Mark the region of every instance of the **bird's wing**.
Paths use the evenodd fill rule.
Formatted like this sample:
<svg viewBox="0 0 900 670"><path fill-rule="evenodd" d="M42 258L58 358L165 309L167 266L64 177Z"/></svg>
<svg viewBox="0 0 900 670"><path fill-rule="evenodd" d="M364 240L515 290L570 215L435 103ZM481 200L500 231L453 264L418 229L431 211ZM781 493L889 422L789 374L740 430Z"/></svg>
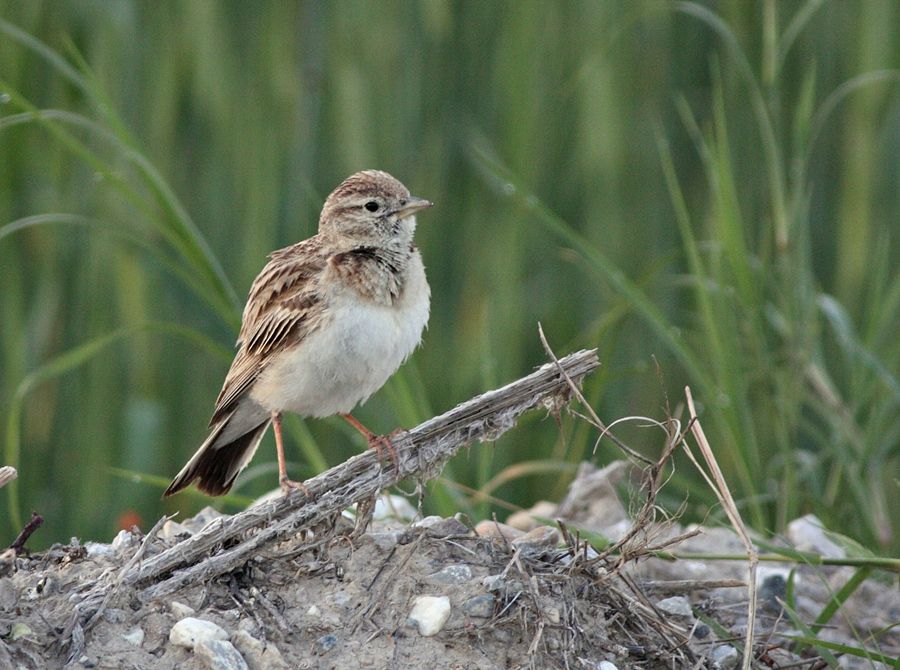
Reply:
<svg viewBox="0 0 900 670"><path fill-rule="evenodd" d="M319 289L319 279L325 267L327 259L316 237L272 253L269 262L254 281L244 311L238 343L239 348L217 399L210 426L214 425L231 411L235 403L248 391L275 354L303 339L321 324L324 310L323 297Z"/></svg>

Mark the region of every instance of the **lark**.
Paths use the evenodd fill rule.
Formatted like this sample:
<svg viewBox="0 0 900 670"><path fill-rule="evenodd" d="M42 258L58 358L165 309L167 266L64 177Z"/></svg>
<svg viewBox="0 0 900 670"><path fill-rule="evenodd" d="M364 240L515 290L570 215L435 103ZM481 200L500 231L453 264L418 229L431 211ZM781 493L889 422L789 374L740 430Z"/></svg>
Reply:
<svg viewBox="0 0 900 670"><path fill-rule="evenodd" d="M248 465L269 425L273 424L279 468L279 483L285 494L304 485L287 478L282 433L282 415L286 412L317 418L340 415L363 434L372 448L390 447L389 439L367 429L349 413L381 387L418 346L429 316L430 293L421 256L413 241L417 212L432 206L430 201L412 196L403 184L384 171L366 170L348 177L326 198L315 236L271 253L269 261L252 284L243 314L236 354L215 404L208 437L165 491L167 497L196 482L197 488L211 496L229 492L238 474Z"/></svg>

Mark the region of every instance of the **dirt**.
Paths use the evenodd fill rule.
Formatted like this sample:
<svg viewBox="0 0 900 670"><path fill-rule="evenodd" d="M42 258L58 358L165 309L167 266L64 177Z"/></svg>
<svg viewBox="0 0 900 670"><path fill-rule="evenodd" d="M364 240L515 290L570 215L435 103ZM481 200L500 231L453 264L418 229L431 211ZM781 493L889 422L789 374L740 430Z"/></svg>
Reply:
<svg viewBox="0 0 900 670"><path fill-rule="evenodd" d="M430 518L412 526L402 509L399 520L382 514L363 535L352 536L353 523L343 518L329 540L312 544L309 537L296 537L266 551L241 569L209 583L193 585L164 600L141 601L136 590L120 587L94 626L72 628L74 607L83 593L105 575L117 573L140 546L140 534L122 532L112 544L65 545L5 563L0 588L0 668L182 668L448 668L471 669L524 668L726 668L739 666L742 633L746 630L747 590L742 586L708 587L709 580L747 579L746 564L739 561L663 560L635 551L625 564L612 557L598 562L594 551L541 525L521 540L503 536L502 527L482 523L477 534L464 520ZM760 579L756 668L817 667L817 654L792 646L785 636L795 630L780 605L790 583L801 618L812 622L832 594L852 576L853 569L764 564ZM895 582L871 579L859 588L820 636L897 656L900 634L883 630L900 620L900 599ZM219 625L224 640L188 649L169 640L174 624L190 616ZM667 549L671 552L741 553L741 544L729 529L712 529ZM433 636L408 618L420 596L447 597L450 615ZM610 532L621 533L624 508L611 498L605 507L595 500L567 513L589 527L585 510L595 509ZM218 514L208 509L193 520L171 525L147 549L152 554L173 545ZM841 667L889 667L845 654ZM653 529L654 541L685 531L675 523Z"/></svg>

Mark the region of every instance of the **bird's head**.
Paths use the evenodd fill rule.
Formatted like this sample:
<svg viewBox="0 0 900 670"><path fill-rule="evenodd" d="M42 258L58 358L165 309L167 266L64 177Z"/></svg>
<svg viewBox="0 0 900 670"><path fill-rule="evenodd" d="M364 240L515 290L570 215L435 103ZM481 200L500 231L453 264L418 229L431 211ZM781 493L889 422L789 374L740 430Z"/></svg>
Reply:
<svg viewBox="0 0 900 670"><path fill-rule="evenodd" d="M415 213L433 205L430 201L410 195L409 190L399 181L386 172L374 170L367 170L351 175L335 188L325 201L319 223L319 232L330 237L342 238L354 245L389 246L411 243L416 225Z"/></svg>

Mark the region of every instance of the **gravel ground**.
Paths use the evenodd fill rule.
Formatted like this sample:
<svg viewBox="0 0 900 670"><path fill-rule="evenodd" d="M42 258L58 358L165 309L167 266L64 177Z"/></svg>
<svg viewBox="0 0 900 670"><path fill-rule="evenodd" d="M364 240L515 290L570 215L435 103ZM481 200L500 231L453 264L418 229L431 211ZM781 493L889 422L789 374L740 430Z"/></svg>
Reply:
<svg viewBox="0 0 900 670"><path fill-rule="evenodd" d="M595 552L524 514L513 515L508 525L431 517L410 524L413 510L404 499L392 495L366 533L352 536L353 522L343 519L329 538L296 537L270 549L239 570L209 583L192 585L164 600L141 601L136 591L123 587L114 592L97 623L83 632L71 627L74 603L101 577L120 570L141 544L141 534L122 531L111 544L75 543L0 563L0 668L193 668L456 668L463 669L528 668L738 668L746 623L747 588L727 583L746 580L746 565L739 561L661 560L635 550L628 561L594 560ZM766 563L760 572L757 654L766 650L757 667L818 667L816 654L791 648L784 636L794 631L779 602L792 580L797 609L805 621L813 621L829 598L854 574L852 568L802 568ZM865 582L820 635L825 639L862 646L895 656L900 648L900 634L883 630L900 620L900 600L895 579ZM563 519L567 525L617 538L627 532L629 519L615 492L622 468L585 466L565 501L536 505L533 516ZM685 539L674 548L680 553L741 553L741 544L730 530L719 528ZM195 532L219 513L210 508L180 525L171 521L146 549L151 556ZM812 519L801 519L788 534L798 548L840 552L817 530ZM646 529L656 543L689 530L671 523ZM841 667L888 667L846 655L840 659Z"/></svg>

